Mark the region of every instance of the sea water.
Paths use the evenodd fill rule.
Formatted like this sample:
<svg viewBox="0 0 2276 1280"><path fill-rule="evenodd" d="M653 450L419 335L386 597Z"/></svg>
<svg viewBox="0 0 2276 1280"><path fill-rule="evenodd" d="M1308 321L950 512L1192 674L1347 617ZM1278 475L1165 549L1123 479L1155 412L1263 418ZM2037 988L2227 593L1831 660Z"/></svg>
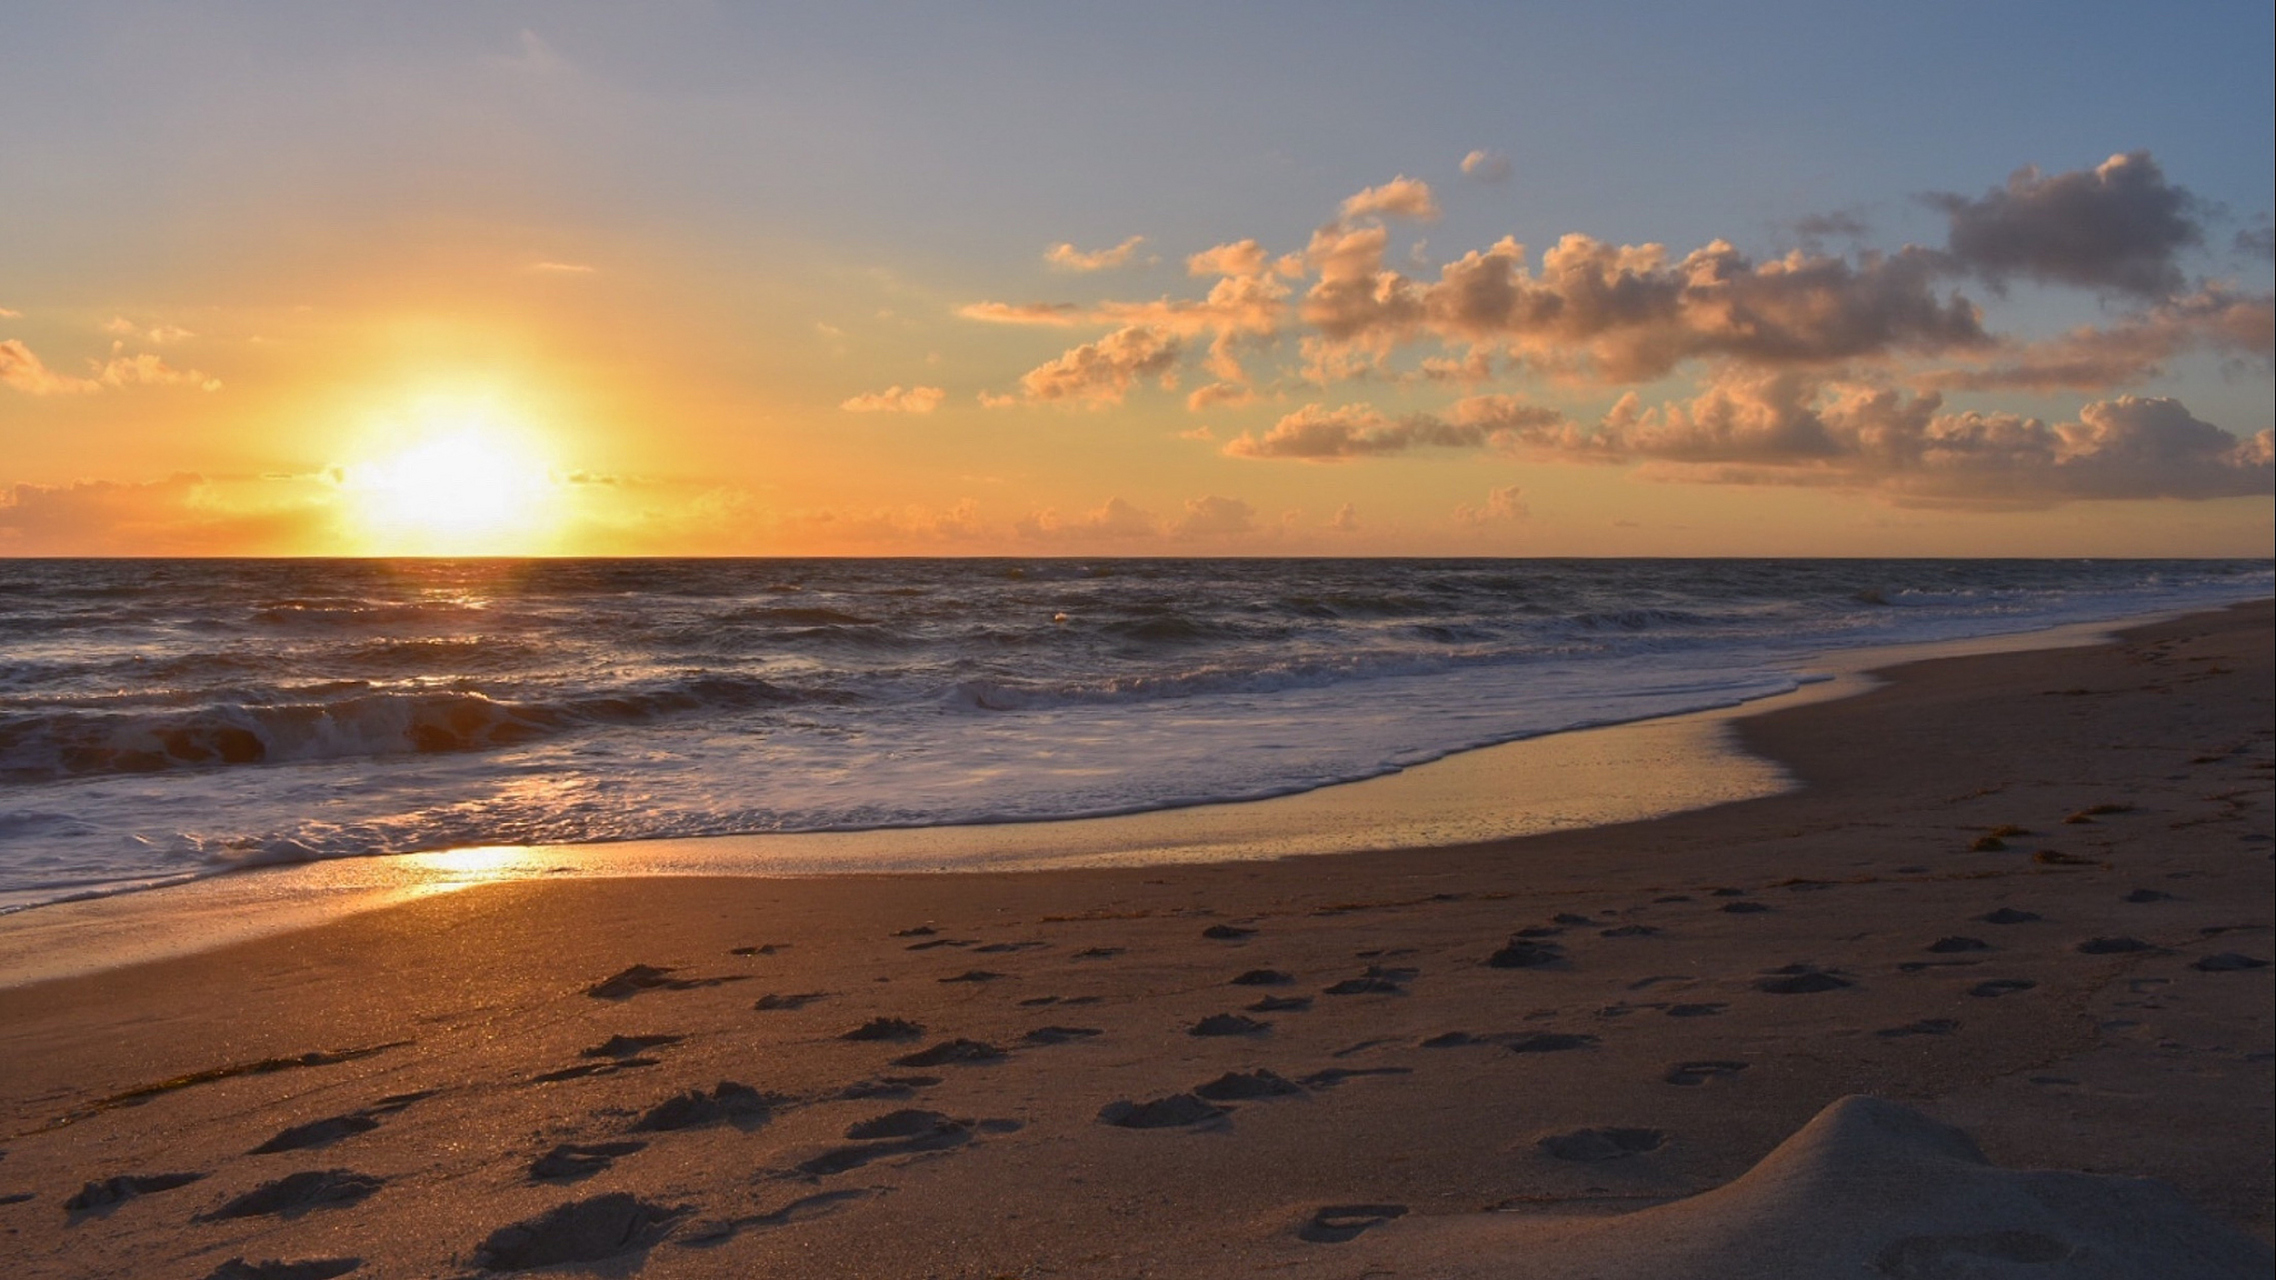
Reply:
<svg viewBox="0 0 2276 1280"><path fill-rule="evenodd" d="M0 560L0 909L142 887L256 865L467 847L1037 821L1266 798L1380 775L1484 744L1743 702L1791 690L1833 649L1979 637L2269 596L2268 561L1108 560Z"/></svg>

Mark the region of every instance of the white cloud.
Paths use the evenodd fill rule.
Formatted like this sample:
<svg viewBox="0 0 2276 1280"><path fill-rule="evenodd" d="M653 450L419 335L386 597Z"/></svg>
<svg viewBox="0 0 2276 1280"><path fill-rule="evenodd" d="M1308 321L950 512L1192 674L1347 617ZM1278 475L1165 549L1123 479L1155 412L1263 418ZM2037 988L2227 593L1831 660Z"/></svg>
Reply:
<svg viewBox="0 0 2276 1280"><path fill-rule="evenodd" d="M1085 273L1114 269L1127 265L1144 242L1145 237L1134 235L1111 248L1089 251L1078 250L1072 243L1057 243L1046 250L1045 259L1053 267L1060 270Z"/></svg>

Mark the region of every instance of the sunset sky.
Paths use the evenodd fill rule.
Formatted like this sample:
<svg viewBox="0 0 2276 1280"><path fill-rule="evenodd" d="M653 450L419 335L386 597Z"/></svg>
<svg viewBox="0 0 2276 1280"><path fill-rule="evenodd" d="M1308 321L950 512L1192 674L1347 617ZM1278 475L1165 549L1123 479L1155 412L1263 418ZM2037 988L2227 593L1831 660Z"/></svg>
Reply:
<svg viewBox="0 0 2276 1280"><path fill-rule="evenodd" d="M2263 1L2185 5L1436 5L10 4L0 54L0 554L717 554L2260 555L2271 549L2273 20Z"/></svg>

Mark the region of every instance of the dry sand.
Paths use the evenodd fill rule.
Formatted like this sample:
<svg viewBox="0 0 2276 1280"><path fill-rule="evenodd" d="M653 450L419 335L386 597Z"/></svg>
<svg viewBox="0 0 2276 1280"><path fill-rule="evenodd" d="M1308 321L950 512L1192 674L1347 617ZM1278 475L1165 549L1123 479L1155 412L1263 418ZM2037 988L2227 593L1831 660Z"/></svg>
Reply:
<svg viewBox="0 0 2276 1280"><path fill-rule="evenodd" d="M0 991L0 1249L8 1276L328 1276L454 1276L530 1265L615 1276L1635 1275L2266 1276L2272 1205L2271 998L2271 948L2272 611L2264 604L2139 629L2110 647L1952 659L1896 669L1879 691L1742 720L1746 743L1802 777L1801 791L1654 821L1460 848L1208 866L925 877L592 880L483 887L194 956ZM312 1263L300 1271L229 1270L232 1258Z"/></svg>

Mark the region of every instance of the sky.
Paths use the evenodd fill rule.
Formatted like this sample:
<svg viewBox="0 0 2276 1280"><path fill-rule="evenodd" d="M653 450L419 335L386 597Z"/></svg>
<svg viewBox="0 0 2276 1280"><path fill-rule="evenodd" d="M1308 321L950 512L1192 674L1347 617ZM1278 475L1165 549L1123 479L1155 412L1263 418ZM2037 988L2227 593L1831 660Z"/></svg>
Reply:
<svg viewBox="0 0 2276 1280"><path fill-rule="evenodd" d="M1853 555L2268 556L2272 551L2273 18L2263 3L2109 4L1011 4L14 4L0 66L0 555Z"/></svg>

